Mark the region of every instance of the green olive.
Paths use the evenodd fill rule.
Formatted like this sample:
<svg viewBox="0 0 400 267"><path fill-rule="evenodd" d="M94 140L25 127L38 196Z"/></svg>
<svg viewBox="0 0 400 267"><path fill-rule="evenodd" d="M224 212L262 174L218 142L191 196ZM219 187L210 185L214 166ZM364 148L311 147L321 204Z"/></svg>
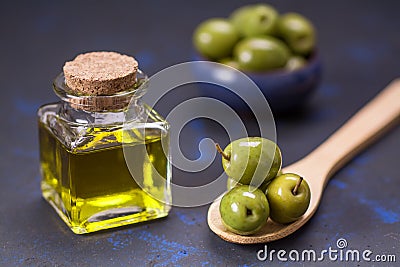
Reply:
<svg viewBox="0 0 400 267"><path fill-rule="evenodd" d="M247 20L243 22L243 35L248 37L252 36L265 35L273 35L275 32L278 19L278 13L272 6L264 4L260 4L253 7L248 14Z"/></svg>
<svg viewBox="0 0 400 267"><path fill-rule="evenodd" d="M281 16L278 20L277 28L280 36L285 40L288 45L295 53L303 55L308 55L314 50L316 41L315 32L314 26L308 19L301 15L296 13L288 13Z"/></svg>
<svg viewBox="0 0 400 267"><path fill-rule="evenodd" d="M310 203L311 193L310 189L306 181L298 175L293 173L286 173L275 178L268 186L267 193L267 197L270 207L271 214L271 219L276 222L284 224L293 222L302 216L306 211Z"/></svg>
<svg viewBox="0 0 400 267"><path fill-rule="evenodd" d="M270 35L275 33L277 23L278 19L278 12L271 6L267 4L257 4L255 5L250 5L242 7L236 10L231 14L230 18L233 24L237 29L240 35L248 37L250 36L265 35Z"/></svg>
<svg viewBox="0 0 400 267"><path fill-rule="evenodd" d="M230 143L224 150L222 156L222 161L223 167L226 173L230 178L234 179L242 184L249 185L249 184L258 185L268 181L276 177L277 174L281 167L281 153L279 147L272 141L268 139L259 137L249 137L236 140Z"/></svg>
<svg viewBox="0 0 400 267"><path fill-rule="evenodd" d="M281 68L285 66L290 55L290 52L288 48L285 43L276 38L268 36L258 37L249 37L242 40L235 46L234 51L234 57L239 64L240 69L250 71L265 71L273 69Z"/></svg>
<svg viewBox="0 0 400 267"><path fill-rule="evenodd" d="M244 33L243 25L251 15L251 12L254 6L255 5L246 5L237 9L232 12L229 18L234 27L235 27L240 35L241 36L243 37L244 36L243 31Z"/></svg>
<svg viewBox="0 0 400 267"><path fill-rule="evenodd" d="M225 226L229 231L242 235L247 235L257 232L266 222L269 215L269 205L265 194L261 190L252 188L247 185L242 185L235 187L223 196L220 203L219 209L222 221Z"/></svg>
<svg viewBox="0 0 400 267"><path fill-rule="evenodd" d="M193 41L196 48L203 56L213 60L222 58L230 56L233 48L236 43L239 39L238 33L234 27L227 19L217 18L212 18L214 19L209 19L203 22L198 26L194 32L193 37Z"/></svg>

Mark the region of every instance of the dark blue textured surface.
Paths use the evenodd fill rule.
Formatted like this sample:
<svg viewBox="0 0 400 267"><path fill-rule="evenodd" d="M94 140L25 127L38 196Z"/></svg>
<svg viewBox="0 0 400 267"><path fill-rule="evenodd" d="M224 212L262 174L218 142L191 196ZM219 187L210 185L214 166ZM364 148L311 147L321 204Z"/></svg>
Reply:
<svg viewBox="0 0 400 267"><path fill-rule="evenodd" d="M170 65L190 60L192 55L191 34L195 26L204 19L215 16L226 16L244 1L133 1L3 1L0 5L0 46L2 54L0 61L0 113L2 125L0 133L1 158L0 163L0 266L270 266L319 266L324 265L343 266L347 264L327 261L321 262L259 262L256 257L257 250L264 248L264 244L247 246L234 245L221 240L208 229L206 222L207 207L173 209L167 218L147 223L80 236L72 234L47 203L41 198L36 119L36 110L40 105L57 100L51 89L51 81L59 73L64 62L81 52L97 50L113 50L137 56L145 73L152 74ZM276 118L278 140L285 166L303 157L324 140L389 82L400 75L399 1L343 1L287 0L270 2L282 12L297 11L307 16L315 23L318 30L319 49L323 60L324 72L321 84L302 112ZM335 246L338 238L346 238L351 248L363 250L368 248L376 254L397 254L397 265L400 260L400 175L399 166L400 128L396 127L381 140L366 150L337 173L329 183L317 213L302 229L287 238L267 244L269 249L301 250L312 249L318 251ZM198 142L202 136L210 136L222 143L226 140L226 133L211 123L204 122L201 126L195 123L189 126L181 140L183 153L196 159ZM186 88L186 93L168 96L166 103L160 103L158 110L164 115L179 102L193 95L197 88L193 85ZM176 170L174 180L184 183L187 178L202 182L206 177L200 174L189 176ZM209 172L217 173L222 171L218 160L210 168ZM394 263L375 263L375 266L397 266ZM347 265L371 266L371 263L360 262ZM247 120L251 131L253 122Z"/></svg>

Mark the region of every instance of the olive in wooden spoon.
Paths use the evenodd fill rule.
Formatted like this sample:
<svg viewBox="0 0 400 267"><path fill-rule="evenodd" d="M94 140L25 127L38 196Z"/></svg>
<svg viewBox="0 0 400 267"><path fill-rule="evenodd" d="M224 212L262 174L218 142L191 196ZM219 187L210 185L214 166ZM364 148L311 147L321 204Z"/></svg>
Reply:
<svg viewBox="0 0 400 267"><path fill-rule="evenodd" d="M221 200L221 204L219 208L222 221L225 226L229 231L242 235L249 235L258 231L266 222L269 215L269 206L265 193L256 188L252 188L247 185L240 185L235 187L224 195Z"/></svg>
<svg viewBox="0 0 400 267"><path fill-rule="evenodd" d="M272 181L267 188L267 198L271 209L270 218L275 222L282 223L284 224L293 222L300 218L307 210L309 205L311 196L309 187L306 181L299 175L292 173L287 173L279 176L272 180Z"/></svg>
<svg viewBox="0 0 400 267"><path fill-rule="evenodd" d="M259 137L246 137L234 141L227 146L223 151L217 143L216 146L217 150L222 156L222 165L227 175L231 178L242 184L248 185L253 183L257 185L275 178L281 167L281 153L279 147L271 140Z"/></svg>
<svg viewBox="0 0 400 267"><path fill-rule="evenodd" d="M323 143L308 155L299 161L284 168L282 173L295 173L307 179L311 192L311 199L310 204L305 214L296 221L290 224L279 224L270 220L258 231L252 235L248 236L243 236L232 233L226 230L221 221L219 210L219 206L220 198L211 204L208 213L208 224L211 230L223 239L230 242L242 244L246 244L263 243L280 239L291 234L304 225L315 213L321 200L324 189L330 178L339 169L359 152L370 144L392 126L397 125L400 117L400 78L393 82L355 115L345 124Z"/></svg>

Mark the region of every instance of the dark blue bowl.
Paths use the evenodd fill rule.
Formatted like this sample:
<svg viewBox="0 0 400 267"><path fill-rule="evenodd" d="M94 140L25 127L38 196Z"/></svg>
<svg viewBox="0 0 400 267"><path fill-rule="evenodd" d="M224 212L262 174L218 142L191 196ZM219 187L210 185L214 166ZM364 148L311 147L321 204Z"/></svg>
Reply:
<svg viewBox="0 0 400 267"><path fill-rule="evenodd" d="M274 113L282 113L295 112L304 106L309 98L318 86L322 75L322 64L318 54L314 53L308 60L308 64L298 70L292 71L278 70L262 73L248 72L244 72L259 88L267 100L271 108ZM218 64L213 64L206 67L195 67L195 75L199 77L211 77L214 79L221 79L220 82L231 88L239 86L246 86L234 70L226 72L228 68ZM242 110L248 108L243 100L232 91L223 89L211 84L203 83L198 86L202 96L212 97L224 102L236 110ZM253 91L249 90L247 96L251 99ZM196 54L195 60L205 60ZM225 71L226 75L214 75L217 73L224 73ZM251 105L251 103L246 104Z"/></svg>

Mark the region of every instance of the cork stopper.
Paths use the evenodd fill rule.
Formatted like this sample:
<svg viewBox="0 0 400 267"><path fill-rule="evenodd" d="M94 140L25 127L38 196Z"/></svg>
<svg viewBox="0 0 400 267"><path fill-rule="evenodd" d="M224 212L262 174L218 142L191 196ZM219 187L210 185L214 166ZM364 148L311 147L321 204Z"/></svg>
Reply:
<svg viewBox="0 0 400 267"><path fill-rule="evenodd" d="M74 108L89 111L105 111L111 109L120 109L125 107L129 104L132 94L139 84L137 75L143 75L138 68L138 62L132 57L114 52L89 52L91 53L80 54L73 60L65 63L63 70L64 81L72 97L67 100Z"/></svg>
<svg viewBox="0 0 400 267"><path fill-rule="evenodd" d="M111 95L121 91L123 91L133 86L136 80L136 73L138 69L138 62L132 57L114 52L92 52L79 55L72 61L66 62L63 68L66 85L75 92L85 95Z"/></svg>

